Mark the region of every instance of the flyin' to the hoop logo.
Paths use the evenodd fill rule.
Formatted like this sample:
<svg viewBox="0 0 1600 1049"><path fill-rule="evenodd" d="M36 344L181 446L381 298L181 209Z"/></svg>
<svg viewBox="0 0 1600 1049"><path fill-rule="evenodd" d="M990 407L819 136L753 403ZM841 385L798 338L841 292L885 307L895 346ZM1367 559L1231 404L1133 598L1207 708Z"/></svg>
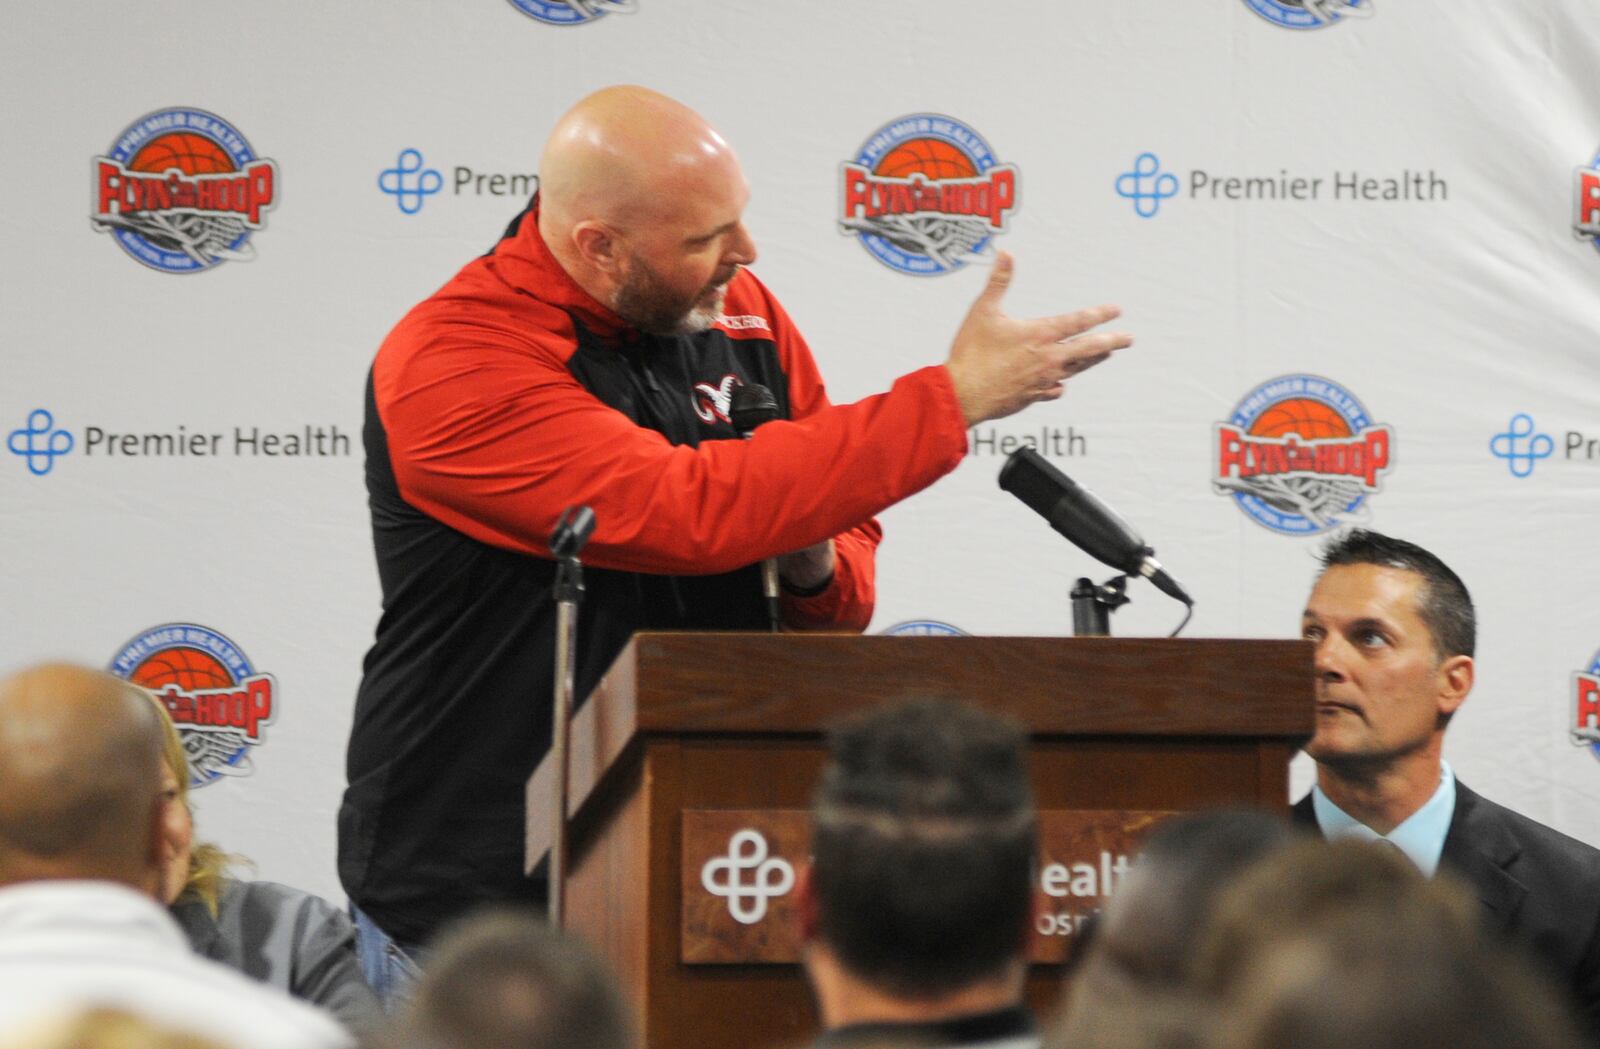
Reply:
<svg viewBox="0 0 1600 1049"><path fill-rule="evenodd" d="M190 623L170 623L144 631L123 645L109 667L110 672L150 691L164 704L179 732L191 770L191 786L201 786L225 776L247 775L253 770L248 751L264 742L263 729L276 717L277 687L271 674L257 673L241 650L229 639L210 628Z"/></svg>
<svg viewBox="0 0 1600 1049"><path fill-rule="evenodd" d="M555 25L572 25L592 22L609 13L633 13L637 8L637 0L510 0L511 4L521 12L539 21Z"/></svg>
<svg viewBox="0 0 1600 1049"><path fill-rule="evenodd" d="M1576 169L1574 179L1574 235L1580 239L1588 240L1600 251L1600 151L1587 165Z"/></svg>
<svg viewBox="0 0 1600 1049"><path fill-rule="evenodd" d="M979 258L989 248L994 235L1006 230L1010 214L1018 207L1018 171L1014 165L998 164L987 142L972 129L950 117L934 114L915 114L896 119L869 136L853 160L842 165L840 233L856 236L873 256L894 269L917 276L950 273Z"/></svg>
<svg viewBox="0 0 1600 1049"><path fill-rule="evenodd" d="M1374 0L1244 0L1245 4L1258 15L1284 28L1297 29L1317 29L1332 25L1348 18L1372 17Z"/></svg>
<svg viewBox="0 0 1600 1049"><path fill-rule="evenodd" d="M1366 519L1366 498L1381 490L1381 479L1394 464L1394 436L1390 426L1373 423L1363 405L1345 389L1327 379L1309 375L1290 375L1272 379L1251 391L1214 430L1215 462L1212 482L1215 492L1229 494L1253 520L1280 533L1300 536L1317 534Z"/></svg>
<svg viewBox="0 0 1600 1049"><path fill-rule="evenodd" d="M1573 728L1570 733L1572 741L1576 745L1587 746L1596 757L1600 759L1600 652L1596 652L1586 671L1575 673L1573 677L1573 691L1575 704Z"/></svg>
<svg viewBox="0 0 1600 1049"><path fill-rule="evenodd" d="M276 162L258 157L246 139L233 126L213 114L193 108L173 108L145 115L117 136L107 154L93 159L93 227L109 234L135 261L168 273L192 273L216 267L224 261L247 261L255 256L250 236L265 225L265 213L276 204L280 192Z"/></svg>

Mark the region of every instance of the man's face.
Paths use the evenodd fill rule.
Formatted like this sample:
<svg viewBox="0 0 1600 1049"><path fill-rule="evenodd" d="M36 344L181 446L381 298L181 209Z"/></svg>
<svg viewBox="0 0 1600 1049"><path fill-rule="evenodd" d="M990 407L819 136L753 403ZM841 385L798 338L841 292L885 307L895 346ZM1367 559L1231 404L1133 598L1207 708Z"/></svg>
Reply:
<svg viewBox="0 0 1600 1049"><path fill-rule="evenodd" d="M749 192L736 168L723 177L709 179L676 198L679 203L628 234L622 274L609 303L619 316L644 332L664 335L687 334L708 329L722 311L725 289L740 268L756 259L755 245L741 218Z"/></svg>
<svg viewBox="0 0 1600 1049"><path fill-rule="evenodd" d="M1422 749L1442 730L1441 715L1451 713L1466 696L1458 668L1466 664L1465 686L1470 688L1470 658L1460 655L1440 662L1435 653L1433 637L1420 616L1418 598L1425 582L1412 571L1366 564L1329 567L1315 584L1302 619L1302 636L1315 643L1316 730L1305 751L1322 764L1378 764Z"/></svg>

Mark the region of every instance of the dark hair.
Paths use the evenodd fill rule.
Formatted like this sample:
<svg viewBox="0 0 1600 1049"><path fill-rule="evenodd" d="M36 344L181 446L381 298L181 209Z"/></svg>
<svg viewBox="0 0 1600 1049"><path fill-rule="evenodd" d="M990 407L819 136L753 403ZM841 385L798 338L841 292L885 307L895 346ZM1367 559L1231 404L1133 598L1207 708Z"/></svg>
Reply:
<svg viewBox="0 0 1600 1049"><path fill-rule="evenodd" d="M1284 818L1258 810L1232 808L1180 815L1162 824L1143 845L1129 877L1121 884L1102 917L1101 937L1092 950L1126 971L1131 978L1147 983L1181 984L1186 978L1205 923L1219 897L1247 867L1263 857L1298 840L1297 832Z"/></svg>
<svg viewBox="0 0 1600 1049"><path fill-rule="evenodd" d="M1411 896L1336 914L1312 934L1289 935L1254 958L1221 1012L1219 1049L1342 1049L1349 1046L1383 1049L1560 1049L1584 1044L1569 999L1525 958L1511 953L1512 946L1451 930L1434 930L1423 899Z"/></svg>
<svg viewBox="0 0 1600 1049"><path fill-rule="evenodd" d="M1316 937L1320 931L1354 914L1373 914L1388 921L1389 935L1397 940L1456 936L1469 939L1478 933L1481 917L1478 902L1446 872L1431 881L1393 847L1355 840L1326 841L1308 836L1267 854L1242 873L1221 895L1212 910L1193 959L1192 985L1211 996L1235 991L1251 965L1276 944L1296 936Z"/></svg>
<svg viewBox="0 0 1600 1049"><path fill-rule="evenodd" d="M1473 656L1475 652L1475 612L1469 592L1460 578L1435 555L1415 544L1365 529L1354 529L1330 540L1320 552L1323 571L1334 566L1368 564L1413 572L1422 577L1423 585L1418 595L1418 614L1430 631L1438 660L1457 655Z"/></svg>
<svg viewBox="0 0 1600 1049"><path fill-rule="evenodd" d="M821 937L852 975L899 997L923 1000L937 997L997 974L1020 955L1028 934L1038 821L1025 767L1025 735L1016 725L956 702L923 700L880 709L835 729L813 812L813 864Z"/></svg>
<svg viewBox="0 0 1600 1049"><path fill-rule="evenodd" d="M608 970L588 949L532 912L501 908L477 912L444 932L416 988L415 995L386 1042L401 1049L628 1049L632 1044L632 1023Z"/></svg>

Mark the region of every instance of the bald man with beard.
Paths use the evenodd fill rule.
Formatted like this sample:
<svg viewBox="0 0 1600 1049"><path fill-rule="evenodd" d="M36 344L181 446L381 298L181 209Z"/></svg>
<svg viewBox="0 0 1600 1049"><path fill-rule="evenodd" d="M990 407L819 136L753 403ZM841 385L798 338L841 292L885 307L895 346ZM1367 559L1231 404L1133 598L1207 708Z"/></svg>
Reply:
<svg viewBox="0 0 1600 1049"><path fill-rule="evenodd" d="M413 973L417 950L440 924L481 900L539 899L544 887L522 879L523 785L551 740L554 563L545 544L561 511L572 504L593 507L598 525L584 553L588 594L580 616L577 694L584 696L635 630L761 629L768 625L758 563L778 557L787 627L864 630L873 612L877 514L950 472L966 453L966 428L1062 395L1064 381L1131 342L1126 333L1093 331L1119 312L1109 305L1036 320L1010 319L999 308L1013 265L1004 254L952 342L946 363L906 374L887 392L850 405L831 405L808 347L774 296L749 270L758 252L743 215L751 193L733 149L705 120L680 103L640 87L611 87L580 101L553 129L540 162L541 190L500 241L402 319L380 348L369 377L365 432L367 482L384 608L358 694L340 822L340 869L365 945L369 978L382 992ZM728 417L732 391L743 383L770 388L782 415L742 442Z"/></svg>
<svg viewBox="0 0 1600 1049"><path fill-rule="evenodd" d="M158 898L162 885L164 836L160 832L173 798L162 789L162 730L156 710L142 691L108 674L66 665L45 665L0 680L0 1044L37 1024L97 1005L124 1009L167 1028L200 1034L237 1049L343 1049L353 1041L331 1018L194 953Z"/></svg>

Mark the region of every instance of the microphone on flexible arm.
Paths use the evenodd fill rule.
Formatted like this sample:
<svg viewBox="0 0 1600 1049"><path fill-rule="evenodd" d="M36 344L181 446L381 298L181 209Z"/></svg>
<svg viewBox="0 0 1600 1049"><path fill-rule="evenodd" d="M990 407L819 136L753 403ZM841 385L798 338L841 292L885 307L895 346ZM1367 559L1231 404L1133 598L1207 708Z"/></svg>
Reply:
<svg viewBox="0 0 1600 1049"><path fill-rule="evenodd" d="M736 386L730 395L729 419L742 438L749 440L758 426L781 417L780 408L771 390L763 385L753 383ZM781 632L781 610L779 598L779 578L776 558L767 558L761 562L762 589L772 632Z"/></svg>
<svg viewBox="0 0 1600 1049"><path fill-rule="evenodd" d="M1058 532L1093 557L1127 575L1145 577L1161 591L1187 605L1192 615L1193 600L1154 557L1154 552L1123 518L1029 447L1012 453L999 474L999 486L1017 497L1042 516Z"/></svg>

